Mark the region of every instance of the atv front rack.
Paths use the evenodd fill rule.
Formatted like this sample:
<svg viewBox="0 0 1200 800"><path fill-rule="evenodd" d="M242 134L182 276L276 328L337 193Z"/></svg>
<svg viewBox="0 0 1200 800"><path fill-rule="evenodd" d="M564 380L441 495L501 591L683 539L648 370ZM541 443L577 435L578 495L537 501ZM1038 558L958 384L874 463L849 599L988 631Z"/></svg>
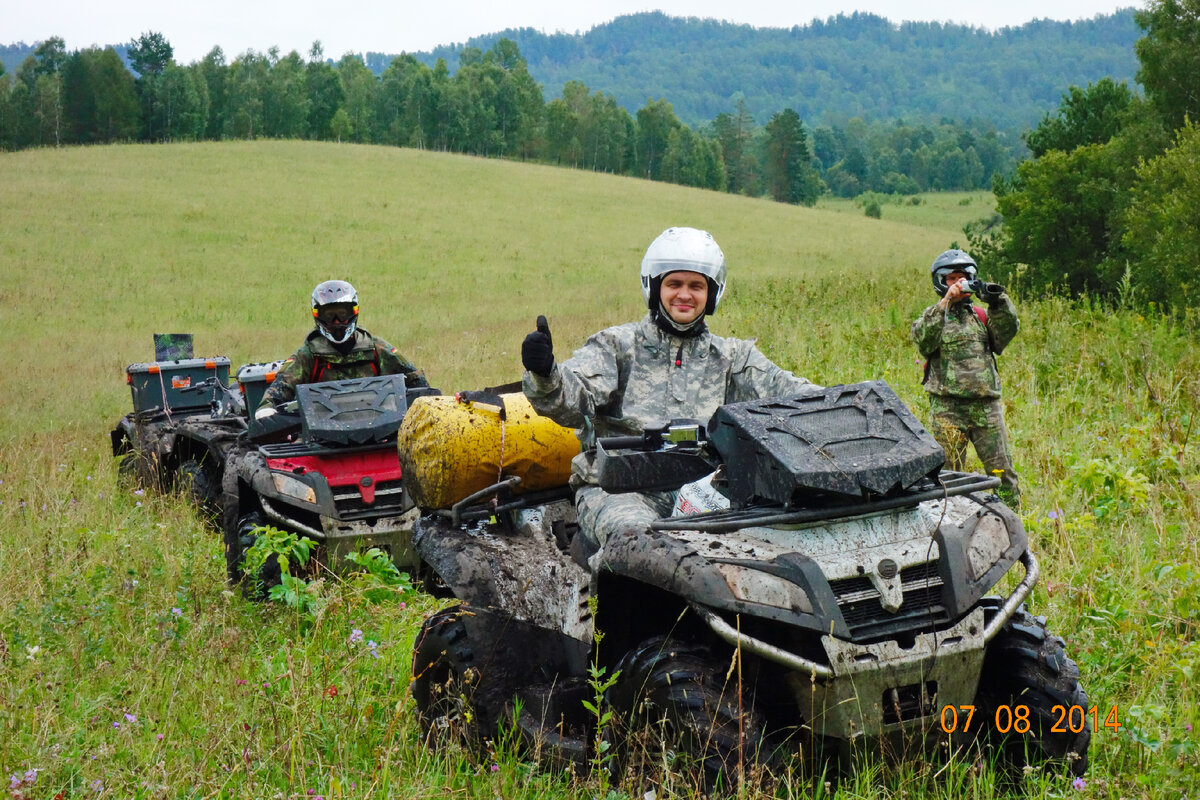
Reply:
<svg viewBox="0 0 1200 800"><path fill-rule="evenodd" d="M1001 484L999 478L969 473L943 471L936 484L931 481L921 483L902 494L848 504L832 504L827 506L794 510L758 507L726 510L679 517L665 517L650 524L653 530L674 531L685 530L715 533L736 531L746 527L800 524L871 513L916 505L923 502L994 489Z"/></svg>

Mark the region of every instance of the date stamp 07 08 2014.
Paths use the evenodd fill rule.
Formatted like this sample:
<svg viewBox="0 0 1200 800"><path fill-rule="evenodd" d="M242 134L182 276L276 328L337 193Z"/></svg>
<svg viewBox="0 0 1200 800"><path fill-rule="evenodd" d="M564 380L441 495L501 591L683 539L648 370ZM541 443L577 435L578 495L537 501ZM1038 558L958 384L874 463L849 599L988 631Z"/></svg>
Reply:
<svg viewBox="0 0 1200 800"><path fill-rule="evenodd" d="M1030 708L1024 704L1012 705L999 705L989 720L984 713L977 714L975 705L943 706L941 710L940 722L943 733L965 733L972 729L972 725L992 725L996 731L1002 734L1013 732L1020 734L1029 733L1032 725ZM1053 718L1049 733L1079 733L1090 727L1094 733L1106 728L1116 732L1120 727L1118 708L1114 704L1106 713L1096 705L1086 708L1079 705L1055 705L1050 709Z"/></svg>

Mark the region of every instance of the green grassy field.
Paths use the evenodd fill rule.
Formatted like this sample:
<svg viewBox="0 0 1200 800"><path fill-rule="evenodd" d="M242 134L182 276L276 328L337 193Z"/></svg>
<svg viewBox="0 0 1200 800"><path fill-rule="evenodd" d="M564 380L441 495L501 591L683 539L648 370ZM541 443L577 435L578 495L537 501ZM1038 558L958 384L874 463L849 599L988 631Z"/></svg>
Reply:
<svg viewBox="0 0 1200 800"><path fill-rule="evenodd" d="M26 797L583 797L602 793L598 779L534 769L502 744L484 758L430 754L421 746L408 693L410 643L434 601L414 594L372 605L354 585L325 581L315 627L302 632L296 615L225 591L221 544L181 499L119 490L107 432L130 404L123 366L152 359L152 332L193 332L198 355L228 355L235 365L288 355L309 328L308 293L319 279L349 278L360 291L363 326L395 343L446 392L519 378L519 343L539 312L549 316L558 352L564 355L590 332L641 315L637 270L645 246L669 224L695 225L714 232L730 263L730 290L712 326L721 335L755 336L772 359L822 384L884 378L923 416L919 360L907 337L909 323L932 298L927 269L932 256L963 238L961 225L992 210L986 194L937 196L918 206L886 205L878 221L845 202L810 209L605 175L399 149L308 143L225 143L66 149L0 154L0 748L0 768ZM1031 796L1195 797L1199 779L1200 542L1200 347L1195 333L1143 312L1047 297L1021 302L1023 331L1001 360L1008 417L1026 497L1025 521L1045 572L1031 603L1067 639L1092 703L1119 711L1122 728L1095 733L1086 786L1031 780ZM1004 797L989 775L962 764L921 763L866 771L832 790L837 797ZM774 792L808 796L784 780ZM623 796L640 797L646 787L622 787Z"/></svg>

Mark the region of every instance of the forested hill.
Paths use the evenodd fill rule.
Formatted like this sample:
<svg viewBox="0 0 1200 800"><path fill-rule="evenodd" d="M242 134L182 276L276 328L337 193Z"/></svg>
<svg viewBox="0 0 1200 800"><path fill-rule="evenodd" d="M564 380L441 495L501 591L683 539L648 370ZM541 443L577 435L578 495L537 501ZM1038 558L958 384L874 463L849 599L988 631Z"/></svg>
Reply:
<svg viewBox="0 0 1200 800"><path fill-rule="evenodd" d="M942 118L990 120L1002 129L1030 127L1058 103L1066 85L1084 86L1107 76L1132 83L1138 65L1132 46L1141 34L1129 9L1079 22L1037 21L993 32L967 26L929 22L894 24L879 16L855 13L788 29L761 28L706 19L672 17L656 12L624 16L580 34L544 34L529 28L507 30L416 55L431 67L440 56L454 71L463 48L489 49L502 37L517 43L534 78L545 86L547 98L558 95L567 81L580 80L592 89L612 94L631 114L652 98L666 98L683 121L696 126L732 110L739 95L760 125L783 108L793 108L809 124L840 124L855 116L870 120L938 121ZM379 74L391 55L367 53L367 65Z"/></svg>

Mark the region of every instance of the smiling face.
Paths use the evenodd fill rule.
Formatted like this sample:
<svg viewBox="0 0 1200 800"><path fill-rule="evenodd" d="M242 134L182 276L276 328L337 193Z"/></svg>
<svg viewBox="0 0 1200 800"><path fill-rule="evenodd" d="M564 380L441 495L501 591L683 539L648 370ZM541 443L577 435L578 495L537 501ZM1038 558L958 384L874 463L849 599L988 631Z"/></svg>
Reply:
<svg viewBox="0 0 1200 800"><path fill-rule="evenodd" d="M674 322L681 325L686 325L694 321L704 313L707 303L709 287L707 278L699 273L688 271L675 271L668 274L662 278L660 292L660 302Z"/></svg>

